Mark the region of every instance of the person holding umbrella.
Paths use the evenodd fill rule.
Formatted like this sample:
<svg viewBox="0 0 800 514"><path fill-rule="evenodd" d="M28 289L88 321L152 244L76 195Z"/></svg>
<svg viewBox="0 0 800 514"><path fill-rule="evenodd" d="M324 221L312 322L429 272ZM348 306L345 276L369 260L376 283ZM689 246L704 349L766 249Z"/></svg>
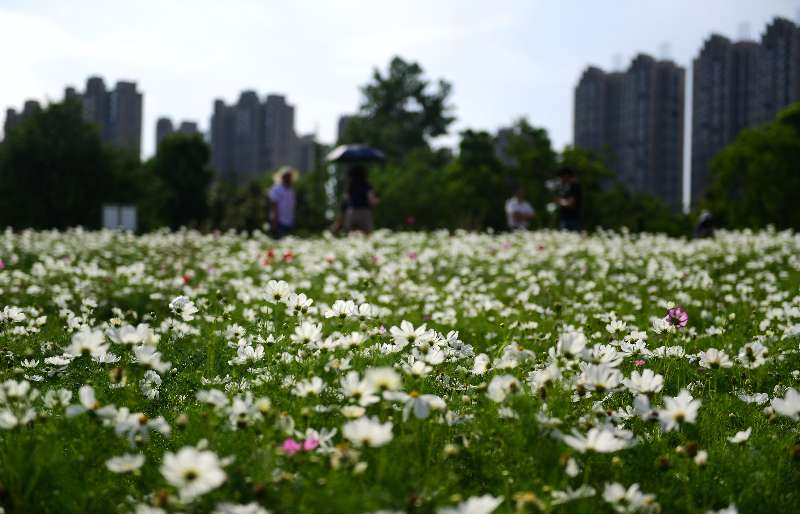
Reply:
<svg viewBox="0 0 800 514"><path fill-rule="evenodd" d="M367 169L364 163L373 162L382 162L385 158L382 152L364 145L341 145L332 151L327 158L329 162L350 164L341 213L334 227L334 232L338 232L343 227L345 231L360 231L366 234L370 234L374 227L373 210L378 205L378 198L367 178Z"/></svg>
<svg viewBox="0 0 800 514"><path fill-rule="evenodd" d="M378 198L367 178L367 170L365 166L357 164L349 168L345 199L344 224L345 231L360 231L366 234L370 234L374 227L373 216L373 209L378 205Z"/></svg>

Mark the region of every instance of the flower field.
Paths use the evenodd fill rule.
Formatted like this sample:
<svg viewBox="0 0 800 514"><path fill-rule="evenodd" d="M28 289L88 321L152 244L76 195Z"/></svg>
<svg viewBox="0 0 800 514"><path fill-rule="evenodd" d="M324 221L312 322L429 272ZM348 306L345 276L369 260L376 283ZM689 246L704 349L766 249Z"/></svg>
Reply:
<svg viewBox="0 0 800 514"><path fill-rule="evenodd" d="M0 505L6 513L373 513L648 512L793 513L800 508L800 236L787 232L720 232L713 240L685 241L660 236L605 233L587 236L546 231L521 234L378 233L364 237L270 240L266 235L204 234L188 231L137 236L108 232L6 232L0 235Z"/></svg>

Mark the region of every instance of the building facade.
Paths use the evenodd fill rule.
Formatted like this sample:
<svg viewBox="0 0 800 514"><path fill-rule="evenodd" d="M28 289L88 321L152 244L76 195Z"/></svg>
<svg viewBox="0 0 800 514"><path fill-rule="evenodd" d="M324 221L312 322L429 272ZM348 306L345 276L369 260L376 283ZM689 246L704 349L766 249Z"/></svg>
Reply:
<svg viewBox="0 0 800 514"><path fill-rule="evenodd" d="M235 105L227 105L221 100L215 100L210 126L212 164L217 174L217 178L235 183L242 182L266 172L275 170L282 166L292 166L301 171L307 171L314 160L308 158L309 147L313 152L313 136L297 137L294 126L294 107L287 103L284 96L276 95L268 95L262 102L254 91L243 91Z"/></svg>
<svg viewBox="0 0 800 514"><path fill-rule="evenodd" d="M766 29L760 41L732 41L720 35L712 35L705 42L698 56L694 59L693 69L691 201L694 206L702 199L710 184L712 160L723 147L731 143L743 129L771 121L779 111L792 103L800 100L800 27L788 20L776 18Z"/></svg>
<svg viewBox="0 0 800 514"><path fill-rule="evenodd" d="M607 72L595 67L589 67L583 74L575 90L574 133L574 145L590 151L604 160L616 174L618 181L630 191L649 193L661 199L675 211L682 209L684 109L685 70L671 61L655 59L647 55L637 55L625 72Z"/></svg>
<svg viewBox="0 0 800 514"><path fill-rule="evenodd" d="M138 90L135 82L119 81L113 90L107 90L104 80L99 77L91 77L87 80L85 92L81 93L72 87L65 88L64 100L80 101L84 120L97 126L99 134L103 142L122 148L128 149L139 158L141 154L141 143L143 96ZM8 134L25 116L41 108L37 101L29 100L20 114L13 109L7 109L3 133Z"/></svg>
<svg viewBox="0 0 800 514"><path fill-rule="evenodd" d="M156 150L164 138L172 134L197 135L201 134L197 123L192 121L182 121L176 129L171 119L166 117L160 117L156 123Z"/></svg>

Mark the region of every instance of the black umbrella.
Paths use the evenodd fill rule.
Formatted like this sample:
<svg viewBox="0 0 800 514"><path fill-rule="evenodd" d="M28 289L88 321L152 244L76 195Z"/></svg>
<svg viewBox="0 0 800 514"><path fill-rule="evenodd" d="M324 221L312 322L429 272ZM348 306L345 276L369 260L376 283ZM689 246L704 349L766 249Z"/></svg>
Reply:
<svg viewBox="0 0 800 514"><path fill-rule="evenodd" d="M363 162L384 161L385 157L383 152L365 145L359 144L353 144L351 145L341 145L337 147L327 155L327 161L337 163L350 163Z"/></svg>

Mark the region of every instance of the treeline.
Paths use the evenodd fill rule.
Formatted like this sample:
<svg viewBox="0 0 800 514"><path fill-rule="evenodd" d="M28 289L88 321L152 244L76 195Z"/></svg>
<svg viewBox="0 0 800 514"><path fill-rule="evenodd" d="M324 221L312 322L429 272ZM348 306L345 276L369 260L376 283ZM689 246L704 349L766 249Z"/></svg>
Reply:
<svg viewBox="0 0 800 514"><path fill-rule="evenodd" d="M358 114L351 119L341 143L365 143L385 151L388 162L372 169L369 178L382 200L375 213L377 226L398 229L463 228L477 230L505 228L504 203L517 187L523 186L538 215L534 226L555 227L557 213L548 209L554 196L552 187L558 167L568 166L576 170L583 192L582 226L590 230L602 227L690 235L696 214L675 213L655 197L628 192L601 160L577 147L555 152L546 131L521 118L499 138L484 131L466 130L460 133L457 152L437 147L438 138L447 134L455 118L449 99L452 88L446 81L429 82L420 66L395 57L385 72L377 70L362 90L363 101ZM162 140L153 158L141 163L137 156L103 145L95 127L83 121L80 103L54 103L27 118L0 142L0 226L62 229L78 225L96 229L100 225L102 204L136 204L140 230L187 226L202 229L263 230L268 219L267 190L272 184L271 170L245 184L214 183L209 148L200 136L172 135ZM712 186L702 208L710 209L721 223L732 228L773 226L780 228L800 228L800 134L800 103L783 112L774 123L743 132L736 141L720 153L712 164ZM330 167L324 161L325 148L319 146L316 167L302 176L298 184L297 229L302 233L322 230L329 227L339 208L344 170Z"/></svg>

